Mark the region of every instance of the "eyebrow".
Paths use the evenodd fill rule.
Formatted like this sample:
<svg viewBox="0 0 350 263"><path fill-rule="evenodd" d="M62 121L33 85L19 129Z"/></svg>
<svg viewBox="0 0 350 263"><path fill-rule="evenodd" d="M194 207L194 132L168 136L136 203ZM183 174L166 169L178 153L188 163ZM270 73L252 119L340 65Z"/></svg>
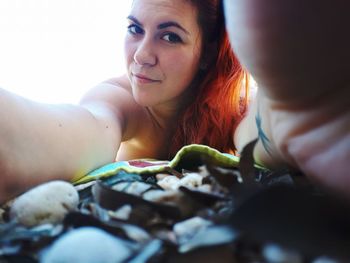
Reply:
<svg viewBox="0 0 350 263"><path fill-rule="evenodd" d="M162 29L170 27L176 27L183 31L187 34L188 34L190 33L186 30L180 25L177 22L170 21L162 23L157 26L158 29Z"/></svg>
<svg viewBox="0 0 350 263"><path fill-rule="evenodd" d="M134 17L130 15L126 18L132 21L138 25L142 26L142 23L141 23Z"/></svg>
<svg viewBox="0 0 350 263"><path fill-rule="evenodd" d="M157 26L157 29L164 29L170 27L174 27L178 28L187 34L189 34L190 33L179 24L177 22L171 21L167 21L162 23ZM135 23L140 26L142 26L142 23L137 20L134 16L130 15L127 18Z"/></svg>

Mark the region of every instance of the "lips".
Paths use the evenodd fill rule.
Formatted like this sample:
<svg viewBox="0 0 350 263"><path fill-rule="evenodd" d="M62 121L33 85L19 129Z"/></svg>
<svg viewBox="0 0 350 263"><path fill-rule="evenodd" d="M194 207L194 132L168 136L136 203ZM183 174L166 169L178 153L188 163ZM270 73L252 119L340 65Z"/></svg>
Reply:
<svg viewBox="0 0 350 263"><path fill-rule="evenodd" d="M145 83L160 82L160 80L151 78L152 77L149 77L146 75L136 73L132 73L132 76L135 77L137 81Z"/></svg>

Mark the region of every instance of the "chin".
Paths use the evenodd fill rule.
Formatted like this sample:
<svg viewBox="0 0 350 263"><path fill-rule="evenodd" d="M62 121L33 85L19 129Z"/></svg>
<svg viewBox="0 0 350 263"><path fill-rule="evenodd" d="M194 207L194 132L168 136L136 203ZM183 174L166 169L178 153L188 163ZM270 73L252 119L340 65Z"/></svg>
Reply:
<svg viewBox="0 0 350 263"><path fill-rule="evenodd" d="M141 92L133 90L133 97L137 104L143 107L150 107L155 106L159 104L162 104L162 101L161 101L159 96L156 96L159 94L151 94L153 93L149 91L145 92Z"/></svg>
<svg viewBox="0 0 350 263"><path fill-rule="evenodd" d="M137 104L143 107L148 107L156 105L156 103L152 100L151 99L146 97L134 96L134 98Z"/></svg>

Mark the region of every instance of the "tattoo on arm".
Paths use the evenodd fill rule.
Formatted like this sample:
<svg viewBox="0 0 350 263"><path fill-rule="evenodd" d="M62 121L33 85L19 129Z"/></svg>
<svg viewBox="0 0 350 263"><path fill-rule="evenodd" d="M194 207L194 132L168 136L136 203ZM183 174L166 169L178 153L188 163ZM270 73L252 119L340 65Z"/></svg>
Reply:
<svg viewBox="0 0 350 263"><path fill-rule="evenodd" d="M258 138L261 142L264 148L269 155L271 155L271 148L270 141L266 134L264 132L262 126L262 121L260 113L260 111L258 108L257 113L257 114L255 118L257 128L258 132Z"/></svg>

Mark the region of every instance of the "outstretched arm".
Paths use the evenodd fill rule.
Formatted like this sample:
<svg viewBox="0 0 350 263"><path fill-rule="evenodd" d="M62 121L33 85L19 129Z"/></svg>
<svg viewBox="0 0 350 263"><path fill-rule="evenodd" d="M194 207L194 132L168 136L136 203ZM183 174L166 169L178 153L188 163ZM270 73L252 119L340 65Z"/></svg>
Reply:
<svg viewBox="0 0 350 263"><path fill-rule="evenodd" d="M0 202L16 195L34 185L53 179L71 180L72 178L81 176L95 168L109 162L114 161L121 139L124 122L122 111L113 106L112 101L104 98L113 98L113 102L118 99L126 101L122 96L128 96L123 89L107 84L101 84L84 97L81 106L71 105L53 105L34 102L0 89ZM105 96L97 96L96 90L100 90Z"/></svg>
<svg viewBox="0 0 350 263"><path fill-rule="evenodd" d="M350 20L348 13L350 2L341 0L322 0L314 1L292 0L281 1L275 0L225 0L225 11L228 29L233 48L242 63L252 74L260 88L255 105L237 130L236 137L237 145L243 145L250 140L259 136L259 143L255 150L256 160L271 167L291 166L301 170L311 178L327 186L349 195L350 177L348 172L350 156L350 106L349 102L350 92L350 77L348 73L350 66L350 35L346 34Z"/></svg>

